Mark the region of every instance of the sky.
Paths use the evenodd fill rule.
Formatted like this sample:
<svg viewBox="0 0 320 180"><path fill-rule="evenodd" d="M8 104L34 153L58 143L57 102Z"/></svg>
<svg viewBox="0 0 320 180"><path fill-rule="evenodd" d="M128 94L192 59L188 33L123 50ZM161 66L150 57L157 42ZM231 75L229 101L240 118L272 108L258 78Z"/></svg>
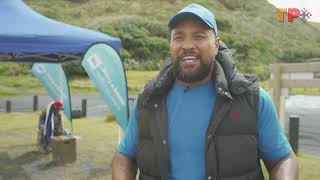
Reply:
<svg viewBox="0 0 320 180"><path fill-rule="evenodd" d="M312 16L308 21L316 22L320 23L320 0L266 0L268 1L272 4L279 8L296 8L300 9L305 8L312 14Z"/></svg>

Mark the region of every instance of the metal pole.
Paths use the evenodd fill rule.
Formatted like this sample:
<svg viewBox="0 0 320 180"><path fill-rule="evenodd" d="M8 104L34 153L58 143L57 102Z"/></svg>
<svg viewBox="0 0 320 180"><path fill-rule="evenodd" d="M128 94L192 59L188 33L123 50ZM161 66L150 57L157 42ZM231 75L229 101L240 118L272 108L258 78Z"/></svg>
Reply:
<svg viewBox="0 0 320 180"><path fill-rule="evenodd" d="M7 100L6 103L6 112L9 113L11 112L11 101Z"/></svg>
<svg viewBox="0 0 320 180"><path fill-rule="evenodd" d="M299 138L299 117L297 116L290 116L289 121L289 141L292 148L295 154L299 153L298 152Z"/></svg>
<svg viewBox="0 0 320 180"><path fill-rule="evenodd" d="M86 117L87 111L87 100L86 99L82 99L82 117Z"/></svg>
<svg viewBox="0 0 320 180"><path fill-rule="evenodd" d="M36 95L34 96L33 97L33 111L35 111L33 112L38 111L38 96Z"/></svg>

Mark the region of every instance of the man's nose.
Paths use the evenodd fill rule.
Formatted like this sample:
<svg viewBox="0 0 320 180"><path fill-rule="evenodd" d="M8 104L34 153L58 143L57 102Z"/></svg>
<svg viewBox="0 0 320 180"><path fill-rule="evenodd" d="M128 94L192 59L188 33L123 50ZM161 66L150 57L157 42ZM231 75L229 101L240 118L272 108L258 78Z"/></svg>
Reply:
<svg viewBox="0 0 320 180"><path fill-rule="evenodd" d="M183 50L188 51L195 49L195 45L193 41L188 39L186 40L182 43L182 46Z"/></svg>

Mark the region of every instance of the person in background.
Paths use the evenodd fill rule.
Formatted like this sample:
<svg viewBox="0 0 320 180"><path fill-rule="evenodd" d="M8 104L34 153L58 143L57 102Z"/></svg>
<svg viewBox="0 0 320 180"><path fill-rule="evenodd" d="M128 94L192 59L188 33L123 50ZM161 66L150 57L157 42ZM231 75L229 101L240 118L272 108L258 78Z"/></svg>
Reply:
<svg viewBox="0 0 320 180"><path fill-rule="evenodd" d="M47 108L42 111L39 118L38 131L37 145L40 152L42 152L46 153L51 152L50 142L52 137L55 136L59 136L64 135L62 117L60 113L60 112L63 108L63 102L61 101L54 101L56 102L51 102L47 107Z"/></svg>

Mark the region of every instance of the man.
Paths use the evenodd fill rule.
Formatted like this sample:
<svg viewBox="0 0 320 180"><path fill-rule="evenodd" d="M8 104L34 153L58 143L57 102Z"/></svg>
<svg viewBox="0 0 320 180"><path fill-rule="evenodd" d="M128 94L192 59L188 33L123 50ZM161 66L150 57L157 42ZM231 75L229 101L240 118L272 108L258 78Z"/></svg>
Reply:
<svg viewBox="0 0 320 180"><path fill-rule="evenodd" d="M63 125L62 118L60 113L60 109L61 111L63 107L63 102L61 101L54 101L56 102L51 102L47 107L47 108L43 110L39 118L39 122L38 129L39 127L37 143L39 151L42 152L47 153L51 151L50 143L52 136L59 136L64 134L63 129Z"/></svg>
<svg viewBox="0 0 320 180"><path fill-rule="evenodd" d="M298 164L295 156L282 130L279 125L273 104L266 92L254 83L255 78L238 73L232 61L231 53L224 44L220 41L214 16L209 10L197 4L192 3L180 11L170 20L168 25L171 31L170 47L171 57L165 63L158 76L146 85L144 90L138 97L137 103L132 109L131 118L123 140L117 149L112 165L113 180L134 180L138 167L140 179L147 180L159 179L164 180L199 180L204 179L235 180L249 180L264 179L260 164L261 158L268 169L271 179L298 179Z"/></svg>

